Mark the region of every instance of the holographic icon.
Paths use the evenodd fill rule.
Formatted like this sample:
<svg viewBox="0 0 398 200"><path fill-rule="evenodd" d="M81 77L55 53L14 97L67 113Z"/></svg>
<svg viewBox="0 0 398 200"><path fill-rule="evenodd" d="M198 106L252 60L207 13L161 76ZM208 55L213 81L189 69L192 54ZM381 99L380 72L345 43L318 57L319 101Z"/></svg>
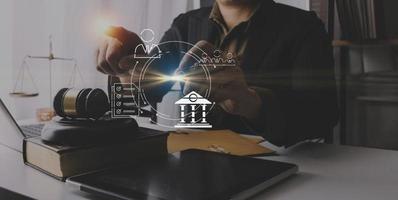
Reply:
<svg viewBox="0 0 398 200"><path fill-rule="evenodd" d="M196 66L205 66L224 67L236 67L236 61L233 53L229 52L226 53L226 54L222 51L218 49L214 50L211 57L208 54L204 53L201 56L200 62L196 64L198 65Z"/></svg>
<svg viewBox="0 0 398 200"><path fill-rule="evenodd" d="M175 104L180 106L180 119L179 123L174 126L176 128L212 128L212 125L209 124L206 119L207 113L208 108L207 110L208 105L212 105L212 103L194 91L190 92L190 93L183 97L179 100L175 102ZM197 116L199 110L202 114Z"/></svg>
<svg viewBox="0 0 398 200"><path fill-rule="evenodd" d="M158 45L157 45L153 43L155 34L153 30L151 29L143 29L140 34L140 37L144 44L141 44L137 45L134 51L134 58L142 59L157 58L161 58L161 51Z"/></svg>

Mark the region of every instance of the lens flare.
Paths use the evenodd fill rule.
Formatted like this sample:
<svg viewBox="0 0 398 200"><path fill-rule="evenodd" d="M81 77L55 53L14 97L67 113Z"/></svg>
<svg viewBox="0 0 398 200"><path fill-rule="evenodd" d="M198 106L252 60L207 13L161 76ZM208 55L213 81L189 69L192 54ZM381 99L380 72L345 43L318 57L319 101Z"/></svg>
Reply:
<svg viewBox="0 0 398 200"><path fill-rule="evenodd" d="M109 19L101 18L97 20L95 25L96 33L99 35L105 35L105 34L111 25L112 25Z"/></svg>
<svg viewBox="0 0 398 200"><path fill-rule="evenodd" d="M185 81L185 77L182 75L173 75L171 76L163 75L162 78L163 81L170 81L181 82Z"/></svg>

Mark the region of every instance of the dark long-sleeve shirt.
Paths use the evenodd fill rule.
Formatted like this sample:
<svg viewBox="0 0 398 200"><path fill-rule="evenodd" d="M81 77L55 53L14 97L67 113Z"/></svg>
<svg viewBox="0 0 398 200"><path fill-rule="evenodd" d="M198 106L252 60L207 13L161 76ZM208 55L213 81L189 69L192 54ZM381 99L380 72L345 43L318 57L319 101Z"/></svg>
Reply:
<svg viewBox="0 0 398 200"><path fill-rule="evenodd" d="M246 24L244 31L237 34L244 34L245 42L240 61L248 85L258 93L262 100L261 113L255 121L250 122L239 116L228 114L219 107L214 108L208 118L214 128L225 128L244 133L249 133L261 135L271 142L277 145L291 145L306 139L322 138L331 134L338 120L338 113L336 87L334 73L332 48L323 24L314 13L276 3L271 0L263 0L255 13ZM194 44L201 40L206 40L216 45L220 45L220 26L216 21L209 18L212 8L203 8L179 15L173 22L170 29L162 37L161 43L169 41L182 41ZM179 45L174 42L161 46L163 52L171 52L159 63L154 62L153 70L159 73L172 74L178 65L182 56L180 52L186 52L191 48L187 45ZM173 83L167 83L149 92L147 96L151 96L151 101L159 101Z"/></svg>

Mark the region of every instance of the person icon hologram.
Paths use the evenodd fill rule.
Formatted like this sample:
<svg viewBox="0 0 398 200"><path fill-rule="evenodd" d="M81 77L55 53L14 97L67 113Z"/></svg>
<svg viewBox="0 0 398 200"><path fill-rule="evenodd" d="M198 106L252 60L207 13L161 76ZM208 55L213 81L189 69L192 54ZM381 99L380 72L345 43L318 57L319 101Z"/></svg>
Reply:
<svg viewBox="0 0 398 200"><path fill-rule="evenodd" d="M236 61L235 61L233 53L229 52L228 52L226 56L226 61L225 65L230 66L236 66Z"/></svg>
<svg viewBox="0 0 398 200"><path fill-rule="evenodd" d="M220 50L215 50L213 53L214 58L213 56L212 60L213 64L221 64L222 62L222 57L221 59L222 51Z"/></svg>
<svg viewBox="0 0 398 200"><path fill-rule="evenodd" d="M161 58L161 51L158 45L152 43L154 39L155 34L153 30L149 29L143 29L140 34L140 37L144 44L140 44L135 47L134 54L134 58L141 58L145 59L154 58ZM140 53L138 52L142 52L145 54Z"/></svg>

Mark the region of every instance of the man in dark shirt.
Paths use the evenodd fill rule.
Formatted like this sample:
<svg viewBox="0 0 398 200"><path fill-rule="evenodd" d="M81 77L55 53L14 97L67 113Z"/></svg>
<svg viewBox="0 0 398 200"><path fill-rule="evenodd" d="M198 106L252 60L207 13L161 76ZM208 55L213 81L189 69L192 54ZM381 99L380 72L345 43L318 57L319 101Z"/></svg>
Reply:
<svg viewBox="0 0 398 200"><path fill-rule="evenodd" d="M202 40L208 41L218 48L224 51L233 52L237 60L237 70L224 70L211 75L214 80L221 80L212 92L212 100L218 104L212 111L209 117L214 127L231 129L243 133L249 133L261 135L274 144L288 146L307 139L324 138L330 136L338 119L338 115L332 48L323 24L313 12L308 12L284 5L278 4L271 0L217 0L212 8L203 8L179 15L173 22L170 29L162 37L161 43L169 41L182 41L194 44ZM125 56L131 54L131 49L142 43L137 35L120 27L114 27L108 33L112 38L105 41L99 50L97 69L104 73L119 78L121 82L135 82L135 77L131 77L130 70L119 61ZM171 52L168 58L162 59L162 63L154 63L153 71L159 74L170 74L175 71L181 60L180 52L188 52L188 46L171 44L161 46L162 52ZM160 101L162 97L171 87L172 83L164 83L163 85L149 92L152 101Z"/></svg>

